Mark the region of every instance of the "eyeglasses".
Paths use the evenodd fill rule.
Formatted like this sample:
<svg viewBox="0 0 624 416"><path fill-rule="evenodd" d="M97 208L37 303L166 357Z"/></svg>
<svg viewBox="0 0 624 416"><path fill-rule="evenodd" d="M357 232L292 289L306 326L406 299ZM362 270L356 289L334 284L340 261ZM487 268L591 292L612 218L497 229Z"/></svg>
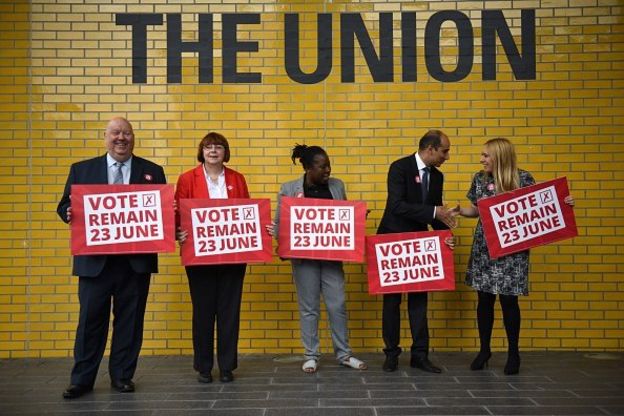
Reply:
<svg viewBox="0 0 624 416"><path fill-rule="evenodd" d="M216 144L213 144L209 145L203 146L204 149L210 151L210 150L223 151L225 150L225 147L222 145Z"/></svg>

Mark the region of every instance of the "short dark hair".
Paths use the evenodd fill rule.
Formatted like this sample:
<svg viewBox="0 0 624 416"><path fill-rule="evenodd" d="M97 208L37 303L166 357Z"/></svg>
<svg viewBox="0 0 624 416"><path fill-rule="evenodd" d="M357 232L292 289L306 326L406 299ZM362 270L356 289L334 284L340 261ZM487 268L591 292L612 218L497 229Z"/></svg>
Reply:
<svg viewBox="0 0 624 416"><path fill-rule="evenodd" d="M291 160L296 164L296 159L298 159L305 169L311 168L314 162L314 157L319 154L327 157L327 154L325 150L319 146L308 146L304 144L296 144L292 150Z"/></svg>
<svg viewBox="0 0 624 416"><path fill-rule="evenodd" d="M428 130L425 134L419 141L419 150L426 150L430 146L437 150L441 145L441 137L448 137L440 130Z"/></svg>
<svg viewBox="0 0 624 416"><path fill-rule="evenodd" d="M197 160L202 163L204 163L205 159L203 155L203 148L209 145L214 144L219 145L223 145L225 149L224 162L228 162L230 159L230 150L228 142L226 138L222 135L218 133L214 132L209 132L200 142L198 148Z"/></svg>

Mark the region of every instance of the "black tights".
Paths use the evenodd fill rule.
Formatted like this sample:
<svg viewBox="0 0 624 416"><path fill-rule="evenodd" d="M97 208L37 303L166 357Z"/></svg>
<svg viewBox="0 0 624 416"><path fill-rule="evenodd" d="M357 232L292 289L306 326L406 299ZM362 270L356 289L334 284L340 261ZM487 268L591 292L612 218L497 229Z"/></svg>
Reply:
<svg viewBox="0 0 624 416"><path fill-rule="evenodd" d="M518 301L518 297L513 295L499 295L499 300L502 308L504 324L508 341L508 353L515 355L519 354L518 344L519 340L520 326L521 319ZM494 294L478 291L478 296L477 317L481 351L490 352L490 344L494 318L494 306L496 299L496 295Z"/></svg>

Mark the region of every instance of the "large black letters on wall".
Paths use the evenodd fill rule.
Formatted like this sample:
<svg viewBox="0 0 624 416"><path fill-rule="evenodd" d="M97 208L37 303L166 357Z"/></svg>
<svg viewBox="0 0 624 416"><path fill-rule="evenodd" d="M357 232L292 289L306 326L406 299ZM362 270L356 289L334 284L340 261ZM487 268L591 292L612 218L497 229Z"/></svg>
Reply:
<svg viewBox="0 0 624 416"><path fill-rule="evenodd" d="M424 55L425 65L430 76L440 82L458 82L469 76L473 68L475 48L473 27L469 18L461 11L447 10L434 13L425 24ZM395 82L393 19L396 14L386 12L379 13L377 49L360 13L340 13L340 82L351 83L356 81L356 40L373 82ZM536 78L535 9L521 9L521 53L501 10L489 9L481 12L482 42L482 80L495 80L497 73L497 39L499 39L515 78L519 80L532 80ZM299 13L284 14L284 67L286 75L296 83L313 84L326 80L333 70L333 15L328 13L317 13L316 48L316 68L311 72L304 72L301 67L301 51ZM214 31L213 14L199 14L197 41L182 41L182 19L180 14L167 14L167 83L182 83L182 54L189 51L198 55L199 83L214 83ZM227 13L222 15L222 83L262 83L262 72L239 72L239 53L247 53L251 60L259 50L259 42L252 40L238 41L239 25L258 25L261 21L261 15L256 13ZM148 26L163 25L163 15L154 13L116 13L116 25L132 26L132 83L146 83L148 70L147 45ZM417 25L416 12L402 12L400 16L400 41L402 82L417 82ZM452 22L457 30L457 56L455 68L449 71L442 66L443 55L440 50L441 30L444 22ZM253 28L248 28L251 40L254 33Z"/></svg>
<svg viewBox="0 0 624 416"><path fill-rule="evenodd" d="M300 50L299 15L294 13L285 14L285 68L288 75L294 81L304 84L314 84L323 81L330 74L332 67L332 15L324 13L318 15L317 26L317 67L315 71L309 74L304 73L299 65L300 57Z"/></svg>
<svg viewBox="0 0 624 416"><path fill-rule="evenodd" d="M467 16L460 12L448 10L436 13L428 20L425 31L425 60L428 71L431 76L437 80L444 82L453 82L461 80L468 76L472 68L474 44L472 27ZM451 21L455 23L458 33L458 62L455 70L450 72L445 71L441 65L440 46L440 34L441 26L446 21Z"/></svg>
<svg viewBox="0 0 624 416"><path fill-rule="evenodd" d="M483 80L496 80L496 34L498 34L515 77L519 80L532 80L536 78L536 67L535 22L535 9L526 9L521 11L521 36L523 53L521 57L508 26L505 21L502 11L498 10L482 10L483 74Z"/></svg>
<svg viewBox="0 0 624 416"><path fill-rule="evenodd" d="M133 83L146 83L147 79L147 25L162 25L163 21L162 14L116 14L116 25L132 25L132 70Z"/></svg>
<svg viewBox="0 0 624 416"><path fill-rule="evenodd" d="M212 14L199 14L199 42L182 42L181 14L167 14L167 83L181 83L182 56L182 52L198 52L199 56L199 83L213 83L213 25Z"/></svg>
<svg viewBox="0 0 624 416"><path fill-rule="evenodd" d="M256 24L260 23L260 14L250 14L234 13L232 14L224 14L222 18L223 22L223 82L230 83L261 83L261 73L238 73L237 52L241 51L250 52L258 52L258 42L252 41L242 42L237 40L237 26L240 24Z"/></svg>
<svg viewBox="0 0 624 416"><path fill-rule="evenodd" d="M368 32L360 15L352 13L345 13L341 15L340 39L341 51L341 78L342 82L354 82L355 78L354 74L355 62L354 34L358 40L364 57L375 82L393 82L393 50L392 21L392 13L380 13L379 26L380 52L378 57Z"/></svg>

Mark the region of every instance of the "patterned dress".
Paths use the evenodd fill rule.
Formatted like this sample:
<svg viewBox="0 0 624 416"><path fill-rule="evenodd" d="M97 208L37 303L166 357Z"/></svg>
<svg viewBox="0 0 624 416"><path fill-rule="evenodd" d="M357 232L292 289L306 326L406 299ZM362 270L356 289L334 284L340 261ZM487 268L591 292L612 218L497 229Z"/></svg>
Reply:
<svg viewBox="0 0 624 416"><path fill-rule="evenodd" d="M516 295L528 295L529 250L504 256L494 260L490 258L481 222L480 219L475 230L472 249L467 269L465 283L477 290L493 294ZM496 195L495 186L493 178L482 171L475 174L470 189L467 194L467 198L476 206L478 200ZM520 188L536 184L530 173L519 169L520 183Z"/></svg>

